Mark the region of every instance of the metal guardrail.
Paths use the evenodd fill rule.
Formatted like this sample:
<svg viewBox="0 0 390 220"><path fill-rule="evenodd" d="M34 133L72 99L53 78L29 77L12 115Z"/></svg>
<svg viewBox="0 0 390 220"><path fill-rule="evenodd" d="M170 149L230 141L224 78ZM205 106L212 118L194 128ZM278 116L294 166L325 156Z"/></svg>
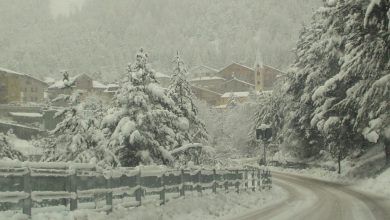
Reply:
<svg viewBox="0 0 390 220"><path fill-rule="evenodd" d="M24 214L31 215L33 204L46 202L48 206L60 203L72 211L78 208L80 201L91 199L96 199L98 195L104 197L105 203L103 210L111 212L113 208L113 201L115 197L133 197L135 206L140 206L147 196L157 195L161 204L167 203L166 194L173 193L184 197L187 191L193 191L201 193L207 189L214 193L220 190L227 192L232 189L238 193L242 190L249 190L253 191L272 188L271 171L261 170L256 168L216 170L199 169L195 170L167 170L160 167L117 168L112 170L102 170L90 164L52 163L26 163L0 164L0 207L7 208L5 204L12 203L18 203L17 207L22 208Z"/></svg>

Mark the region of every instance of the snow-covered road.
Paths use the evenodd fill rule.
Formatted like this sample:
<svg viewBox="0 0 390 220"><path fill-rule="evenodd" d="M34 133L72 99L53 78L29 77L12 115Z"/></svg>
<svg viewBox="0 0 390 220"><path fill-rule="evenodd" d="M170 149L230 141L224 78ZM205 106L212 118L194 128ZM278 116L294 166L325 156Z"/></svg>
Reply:
<svg viewBox="0 0 390 220"><path fill-rule="evenodd" d="M267 206L241 216L240 220L261 220L265 219L282 220L347 220L351 219L362 220L372 220L370 219L386 220L390 219L390 199L369 194L355 191L343 185L295 175L279 173L273 172L274 183L285 190L288 195L285 199L270 206Z"/></svg>

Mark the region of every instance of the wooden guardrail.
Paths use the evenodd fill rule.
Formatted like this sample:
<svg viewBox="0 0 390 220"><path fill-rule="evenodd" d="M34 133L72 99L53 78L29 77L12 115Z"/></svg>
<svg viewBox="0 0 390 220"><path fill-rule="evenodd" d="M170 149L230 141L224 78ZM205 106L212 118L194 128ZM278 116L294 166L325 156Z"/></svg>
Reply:
<svg viewBox="0 0 390 220"><path fill-rule="evenodd" d="M101 209L108 212L112 211L115 198L133 197L135 206L141 205L144 199L153 195L159 199L161 204L165 204L167 194L177 194L177 196L185 196L186 192L193 191L201 193L207 190L215 193L219 190L227 191L233 190L238 193L242 190L250 190L255 191L272 187L271 172L254 168L215 170L200 169L188 170L172 170L156 166L152 167L118 168L111 170L103 170L89 164L65 163L28 163L0 163L0 209L9 209L9 204L11 203L22 209L24 214L31 215L34 204L43 204L48 206L62 204L71 210L76 210L83 201L97 201L99 194L105 204Z"/></svg>

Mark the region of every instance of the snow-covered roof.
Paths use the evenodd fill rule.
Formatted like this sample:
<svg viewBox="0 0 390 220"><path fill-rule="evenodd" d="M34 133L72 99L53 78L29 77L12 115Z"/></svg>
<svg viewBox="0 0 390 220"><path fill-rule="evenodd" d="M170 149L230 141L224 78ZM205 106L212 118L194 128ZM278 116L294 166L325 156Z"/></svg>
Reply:
<svg viewBox="0 0 390 220"><path fill-rule="evenodd" d="M23 76L27 74L25 74L17 72L4 68L1 68L0 66L0 72L4 72L12 74L21 75Z"/></svg>
<svg viewBox="0 0 390 220"><path fill-rule="evenodd" d="M266 68L272 69L279 72L283 74L285 74L285 72L281 70L271 66L264 64L261 65L264 67L268 67Z"/></svg>
<svg viewBox="0 0 390 220"><path fill-rule="evenodd" d="M233 65L237 65L250 70L253 71L254 71L254 69L249 67L236 62L232 62L232 63L223 68L220 72L221 72L229 67Z"/></svg>
<svg viewBox="0 0 390 220"><path fill-rule="evenodd" d="M220 106L215 106L212 108L217 109L226 109L227 107L227 105L218 105Z"/></svg>
<svg viewBox="0 0 390 220"><path fill-rule="evenodd" d="M214 94L217 95L221 96L223 94L217 93L219 92L213 91L202 87L194 86L196 85L192 85L190 86L196 89L203 90Z"/></svg>
<svg viewBox="0 0 390 220"><path fill-rule="evenodd" d="M44 83L45 82L48 84L52 84L56 82L56 80L54 78L50 77L45 77L44 79Z"/></svg>
<svg viewBox="0 0 390 220"><path fill-rule="evenodd" d="M213 76L209 77L205 76L207 77L200 77L191 79L190 81L200 81L215 80L225 80L224 78L220 77Z"/></svg>
<svg viewBox="0 0 390 220"><path fill-rule="evenodd" d="M49 89L56 89L54 88L60 89L64 88L67 86L73 86L74 82L80 77L85 75L86 76L89 78L90 78L88 75L84 74L79 74L75 76L69 78L69 81L67 81L61 80L57 81L50 86L49 85ZM106 85L98 81L94 80L92 80L92 86L93 88L102 89L106 89L107 87Z"/></svg>
<svg viewBox="0 0 390 220"><path fill-rule="evenodd" d="M108 86L103 84L104 83L102 83L98 81L94 80L92 81L93 87L93 88L104 89L108 88Z"/></svg>
<svg viewBox="0 0 390 220"><path fill-rule="evenodd" d="M21 76L25 76L31 78L40 82L46 85L47 85L47 83L43 81L28 74L22 73L21 73L14 71L4 68L0 68L0 74L1 72L5 73L4 72L9 74L13 74Z"/></svg>
<svg viewBox="0 0 390 220"><path fill-rule="evenodd" d="M234 77L230 80L229 80L226 82L224 83L228 83L232 81L236 81L253 87L256 85L247 82L239 79L235 77Z"/></svg>
<svg viewBox="0 0 390 220"><path fill-rule="evenodd" d="M172 77L165 74L160 72L156 72L155 75L156 78L170 78Z"/></svg>
<svg viewBox="0 0 390 220"><path fill-rule="evenodd" d="M49 89L61 89L66 87L67 86L71 86L73 85L75 80L82 75L77 75L75 76L71 77L70 76L68 81L60 80L57 81L50 86L49 85Z"/></svg>
<svg viewBox="0 0 390 220"><path fill-rule="evenodd" d="M9 112L10 115L13 116L29 117L42 117L43 115L39 113L27 112Z"/></svg>
<svg viewBox="0 0 390 220"><path fill-rule="evenodd" d="M116 92L118 90L119 86L120 85L116 84L110 83L112 84L108 84L106 89L103 91L106 93Z"/></svg>
<svg viewBox="0 0 390 220"><path fill-rule="evenodd" d="M237 97L247 97L249 96L249 92L227 92L229 93L225 93L220 97L224 98L228 98L232 96Z"/></svg>

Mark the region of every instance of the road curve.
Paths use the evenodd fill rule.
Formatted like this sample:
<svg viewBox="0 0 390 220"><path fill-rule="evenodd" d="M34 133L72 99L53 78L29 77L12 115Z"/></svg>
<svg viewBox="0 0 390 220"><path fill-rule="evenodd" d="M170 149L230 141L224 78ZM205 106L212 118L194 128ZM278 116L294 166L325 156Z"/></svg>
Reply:
<svg viewBox="0 0 390 220"><path fill-rule="evenodd" d="M386 198L366 193L358 192L351 189L344 185L319 180L305 177L282 173L273 172L273 182L287 192L286 198L272 205L264 207L234 219L245 220L336 220L390 220L390 198Z"/></svg>

